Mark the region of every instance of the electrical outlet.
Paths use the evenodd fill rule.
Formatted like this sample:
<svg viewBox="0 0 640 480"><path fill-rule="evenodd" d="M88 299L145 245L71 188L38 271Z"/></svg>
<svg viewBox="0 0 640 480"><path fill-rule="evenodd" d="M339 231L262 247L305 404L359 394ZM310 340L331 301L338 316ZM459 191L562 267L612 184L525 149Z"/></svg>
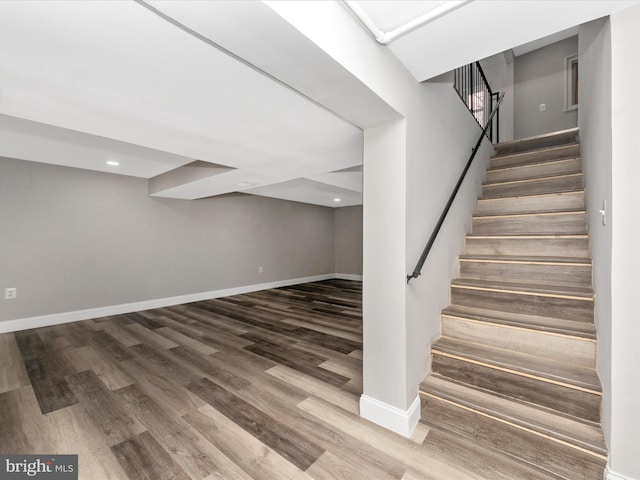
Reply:
<svg viewBox="0 0 640 480"><path fill-rule="evenodd" d="M545 103L541 103L539 106L539 111L542 112L546 111L546 105Z"/></svg>
<svg viewBox="0 0 640 480"><path fill-rule="evenodd" d="M5 299L15 299L17 296L17 288L5 288Z"/></svg>
<svg viewBox="0 0 640 480"><path fill-rule="evenodd" d="M263 273L264 269L263 270L263 266L259 266L258 271L259 273Z"/></svg>

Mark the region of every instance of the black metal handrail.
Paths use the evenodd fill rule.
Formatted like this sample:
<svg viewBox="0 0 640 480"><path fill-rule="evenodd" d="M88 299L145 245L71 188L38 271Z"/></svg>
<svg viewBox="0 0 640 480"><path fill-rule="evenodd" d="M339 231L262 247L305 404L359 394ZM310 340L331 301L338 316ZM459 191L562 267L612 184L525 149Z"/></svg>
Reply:
<svg viewBox="0 0 640 480"><path fill-rule="evenodd" d="M411 279L416 278L420 275L423 266L435 240L444 222L454 200L479 149L481 144L504 97L504 93L500 93L498 98L489 115L469 159L456 184L442 213L412 273L407 276L407 284Z"/></svg>
<svg viewBox="0 0 640 480"><path fill-rule="evenodd" d="M460 97L481 127L485 124L489 114L493 109L494 102L497 101L497 94L492 91L480 63L477 61L454 70L454 88ZM495 133L492 122L487 132L487 137L492 141L499 142L499 135L497 125L500 123L497 120ZM497 135L494 139L494 133Z"/></svg>
<svg viewBox="0 0 640 480"><path fill-rule="evenodd" d="M500 110L498 109L495 114L495 118L490 124L490 132L489 139L494 143L499 143L500 139L499 131L500 121ZM493 110L493 105L497 103L500 96L500 92L494 92L491 97L491 104ZM495 132L494 130L494 122L495 124ZM494 138L494 133L496 134Z"/></svg>

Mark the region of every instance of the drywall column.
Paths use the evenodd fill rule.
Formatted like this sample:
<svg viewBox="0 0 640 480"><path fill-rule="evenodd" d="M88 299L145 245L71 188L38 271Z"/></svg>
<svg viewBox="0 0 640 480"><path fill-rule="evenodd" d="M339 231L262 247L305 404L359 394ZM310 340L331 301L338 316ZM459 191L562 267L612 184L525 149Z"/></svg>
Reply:
<svg viewBox="0 0 640 480"><path fill-rule="evenodd" d="M387 48L378 45L339 2L316 2L266 1L269 6L349 72L349 79L357 78L364 88L388 105L395 115L386 122L361 123L364 133L363 242L364 391L360 403L362 416L404 435L410 435L419 417L419 402L415 394L416 386L408 387L409 360L407 350L406 283L406 128L406 115L409 105L417 100L414 95L419 86ZM353 107L367 110L367 104ZM415 393L408 396L408 390Z"/></svg>
<svg viewBox="0 0 640 480"><path fill-rule="evenodd" d="M364 191L363 230L364 236L363 259L363 287L364 347L363 376L364 391L360 403L362 416L406 436L410 435L419 417L419 401L406 398L407 386L406 319L405 305L406 283L405 275L406 161L406 120L403 119L367 129L364 133Z"/></svg>
<svg viewBox="0 0 640 480"><path fill-rule="evenodd" d="M640 443L640 378L638 341L640 337L640 323L638 319L638 286L637 275L640 270L640 258L637 247L640 236L640 224L638 217L640 166L638 159L637 137L640 126L638 115L640 111L640 98L634 94L640 74L640 58L637 53L640 42L640 6L635 6L611 16L612 80L612 197L610 212L612 227L611 298L612 322L611 369L612 373L610 465L613 479L624 478L640 479L640 462L638 458L638 447Z"/></svg>

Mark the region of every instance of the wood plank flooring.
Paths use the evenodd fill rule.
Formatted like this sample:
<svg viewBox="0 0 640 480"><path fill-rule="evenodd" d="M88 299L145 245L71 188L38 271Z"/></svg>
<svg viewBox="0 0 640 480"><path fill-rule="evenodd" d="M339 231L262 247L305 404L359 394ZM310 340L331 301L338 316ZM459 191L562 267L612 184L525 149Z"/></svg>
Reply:
<svg viewBox="0 0 640 480"><path fill-rule="evenodd" d="M121 479L271 480L276 479L365 479L369 480L544 479L541 474L501 456L420 424L412 439L403 438L360 418L358 404L362 388L362 347L361 286L359 282L331 280L206 301L0 335L0 453L34 453L79 454L79 478L88 480Z"/></svg>

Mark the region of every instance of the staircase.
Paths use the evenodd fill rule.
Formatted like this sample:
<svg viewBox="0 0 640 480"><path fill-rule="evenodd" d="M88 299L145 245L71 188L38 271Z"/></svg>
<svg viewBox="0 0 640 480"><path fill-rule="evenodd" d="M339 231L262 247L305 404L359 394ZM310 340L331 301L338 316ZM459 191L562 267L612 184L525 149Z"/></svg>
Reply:
<svg viewBox="0 0 640 480"><path fill-rule="evenodd" d="M594 324L594 295L591 284L591 266L577 128L552 134L496 145L473 222L472 233L467 237L465 254L460 257L460 276L451 283L451 305L442 311L442 336L432 344L432 371L421 384L422 421L431 427L455 434L521 462L540 473L540 478L565 479L602 479L607 459L607 451L600 425L601 388L596 369L596 332Z"/></svg>

